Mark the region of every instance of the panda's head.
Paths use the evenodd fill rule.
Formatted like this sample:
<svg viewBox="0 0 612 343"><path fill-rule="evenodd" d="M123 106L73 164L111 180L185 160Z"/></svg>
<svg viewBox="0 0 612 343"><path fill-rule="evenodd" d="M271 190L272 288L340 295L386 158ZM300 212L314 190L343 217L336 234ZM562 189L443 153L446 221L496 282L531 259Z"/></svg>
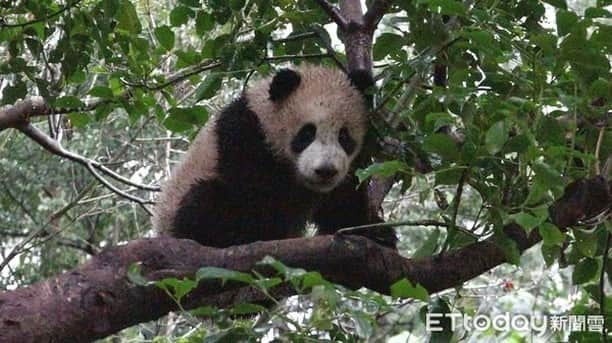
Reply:
<svg viewBox="0 0 612 343"><path fill-rule="evenodd" d="M249 105L259 118L269 144L281 157L290 161L294 167L297 181L308 189L318 192L328 192L340 184L348 174L352 162L361 149L366 129L367 109L362 94L351 83L347 76L341 71L329 68L307 65L295 70L283 69L273 77L264 81L247 91Z"/></svg>

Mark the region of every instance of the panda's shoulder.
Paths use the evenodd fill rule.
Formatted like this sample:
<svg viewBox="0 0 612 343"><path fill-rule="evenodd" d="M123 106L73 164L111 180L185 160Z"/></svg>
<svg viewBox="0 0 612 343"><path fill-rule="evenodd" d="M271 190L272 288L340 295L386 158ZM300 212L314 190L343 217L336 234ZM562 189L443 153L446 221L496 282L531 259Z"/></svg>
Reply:
<svg viewBox="0 0 612 343"><path fill-rule="evenodd" d="M257 114L250 109L248 100L245 96L241 96L225 107L218 115L218 117L215 122L215 132L221 141L228 139L238 139L248 134L257 136L258 139L261 135L261 125Z"/></svg>

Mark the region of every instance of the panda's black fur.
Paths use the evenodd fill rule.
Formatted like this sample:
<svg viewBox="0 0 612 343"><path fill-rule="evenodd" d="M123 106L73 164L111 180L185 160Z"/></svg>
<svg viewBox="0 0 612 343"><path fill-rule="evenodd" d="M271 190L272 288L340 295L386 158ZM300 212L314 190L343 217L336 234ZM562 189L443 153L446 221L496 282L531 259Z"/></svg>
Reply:
<svg viewBox="0 0 612 343"><path fill-rule="evenodd" d="M185 158L182 168L165 186L158 202L153 222L156 229L179 238L193 239L206 246L224 247L257 241L298 237L303 234L306 221L313 221L318 227L318 233L332 233L343 227L368 224L367 197L365 187L357 188L357 181L351 170L330 192L315 192L298 181L296 162L279 151L279 145L273 147L262 126L261 117L251 109L257 106L244 94L219 113L199 139L212 147L210 151L201 146L192 148ZM303 82L300 72L313 73L331 73L319 67L307 67L306 71L281 70L263 86L268 87L267 93L254 93L256 98L266 95L269 99L256 99L276 108L288 102ZM345 127L343 149L352 157L364 137L351 137ZM206 175L192 175L190 163L204 170ZM293 135L290 149L297 155L301 152L293 146L298 134ZM350 83L339 80L342 87L351 87ZM278 118L279 126L283 123L284 118ZM350 101L363 101L362 97Z"/></svg>

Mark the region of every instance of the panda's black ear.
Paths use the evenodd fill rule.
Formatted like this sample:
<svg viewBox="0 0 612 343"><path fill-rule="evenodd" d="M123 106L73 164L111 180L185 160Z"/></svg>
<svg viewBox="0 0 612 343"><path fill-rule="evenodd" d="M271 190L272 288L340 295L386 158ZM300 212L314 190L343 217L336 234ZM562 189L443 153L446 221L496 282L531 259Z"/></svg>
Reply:
<svg viewBox="0 0 612 343"><path fill-rule="evenodd" d="M274 102L278 102L283 100L287 98L292 92L296 90L299 85L301 81L300 75L296 72L292 70L288 69L282 69L276 73L271 82L269 90L269 99Z"/></svg>

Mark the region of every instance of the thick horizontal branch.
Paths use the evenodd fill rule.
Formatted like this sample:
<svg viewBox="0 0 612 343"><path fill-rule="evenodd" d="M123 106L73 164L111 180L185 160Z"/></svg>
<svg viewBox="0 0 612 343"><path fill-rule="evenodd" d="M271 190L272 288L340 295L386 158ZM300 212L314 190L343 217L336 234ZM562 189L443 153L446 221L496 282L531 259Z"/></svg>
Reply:
<svg viewBox="0 0 612 343"><path fill-rule="evenodd" d="M328 280L353 288L365 287L388 294L390 285L404 277L422 285L432 293L458 285L504 262L504 254L492 242L480 242L442 256L415 260L405 259L395 251L378 245L363 237L338 235L276 241L258 242L247 245L221 249L205 247L189 240L180 240L164 237L135 241L123 246L110 248L96 256L83 266L54 278L20 289L0 294L0 341L67 341L82 342L104 337L134 324L159 318L175 308L173 301L162 291L153 286L145 287L131 284L127 277L129 266L140 262L144 276L150 279L191 276L202 266L213 266L246 272L256 269L265 273L256 263L266 256L271 255L289 266L320 271ZM248 291L238 285L204 282L181 304L188 309L207 304L226 306L238 301L248 301ZM524 249L532 245L537 239L527 239L521 229L514 228L519 247ZM288 295L295 291L285 287L282 292Z"/></svg>
<svg viewBox="0 0 612 343"><path fill-rule="evenodd" d="M32 117L48 116L54 114L60 114L74 112L87 112L95 109L99 106L108 103L110 100L102 99L95 100L82 107L76 108L55 108L49 105L44 98L38 96L34 96L17 102L13 105L8 105L0 108L0 131L9 128L17 128L28 123Z"/></svg>
<svg viewBox="0 0 612 343"><path fill-rule="evenodd" d="M13 128L28 123L31 117L49 115L53 113L52 109L42 97L32 97L25 100L19 101L12 105L5 106L0 109L0 131L7 128Z"/></svg>

